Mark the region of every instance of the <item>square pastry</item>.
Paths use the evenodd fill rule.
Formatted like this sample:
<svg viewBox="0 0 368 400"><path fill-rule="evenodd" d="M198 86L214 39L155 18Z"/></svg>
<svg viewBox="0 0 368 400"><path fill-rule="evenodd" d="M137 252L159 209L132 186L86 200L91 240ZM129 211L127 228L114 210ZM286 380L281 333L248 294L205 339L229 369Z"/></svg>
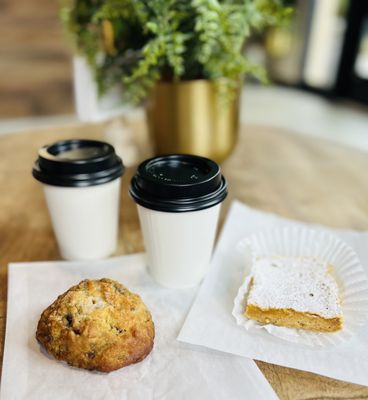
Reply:
<svg viewBox="0 0 368 400"><path fill-rule="evenodd" d="M303 257L263 257L257 259L252 267L250 287L245 312L245 316L261 323L320 332L334 332L340 330L343 325L343 319L340 303L338 286L331 272L333 268L327 263L315 258Z"/></svg>

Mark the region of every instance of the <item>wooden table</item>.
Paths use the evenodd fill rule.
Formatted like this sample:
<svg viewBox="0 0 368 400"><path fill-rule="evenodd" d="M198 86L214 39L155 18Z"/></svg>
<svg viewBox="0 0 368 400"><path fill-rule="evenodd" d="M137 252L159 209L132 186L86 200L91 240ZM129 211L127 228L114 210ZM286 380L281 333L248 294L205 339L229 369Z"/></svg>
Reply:
<svg viewBox="0 0 368 400"><path fill-rule="evenodd" d="M368 154L314 139L269 128L247 126L242 128L239 143L234 154L223 164L223 171L229 182L230 194L222 209L222 222L232 199L236 198L258 209L274 212L286 217L343 228L368 230ZM104 126L79 125L11 135L0 137L0 365L2 360L6 313L7 285L7 264L12 261L59 260L58 250L52 231L40 185L31 177L31 167L40 146L58 139L75 137L103 139ZM281 399L368 399L368 388L350 384L308 373L261 362L257 363ZM123 179L120 238L117 254L138 252L143 250L142 240L135 205L127 195L127 187L135 168L128 168ZM132 129L142 130L142 123L136 122Z"/></svg>

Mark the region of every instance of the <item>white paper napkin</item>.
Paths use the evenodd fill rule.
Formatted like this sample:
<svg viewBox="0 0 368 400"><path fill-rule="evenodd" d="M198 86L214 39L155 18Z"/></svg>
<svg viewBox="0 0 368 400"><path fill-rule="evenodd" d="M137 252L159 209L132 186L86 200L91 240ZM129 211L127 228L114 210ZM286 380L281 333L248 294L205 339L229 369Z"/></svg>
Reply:
<svg viewBox="0 0 368 400"><path fill-rule="evenodd" d="M350 341L344 344L327 348L309 347L305 345L291 343L272 336L264 330L247 331L242 327L237 325L232 314L233 302L238 290L244 279L244 264L236 250L237 243L247 235L272 228L283 226L301 226L328 231L338 236L353 247L358 254L364 268L368 270L368 232L358 232L346 230L333 230L325 227L288 220L275 215L254 210L238 202L234 202L226 221L213 258L210 270L191 309L178 338L181 341L276 364L312 372L338 379L368 386L368 325L363 326Z"/></svg>
<svg viewBox="0 0 368 400"><path fill-rule="evenodd" d="M197 290L173 290L162 288L155 284L145 270L145 263L143 255L139 254L95 262L51 262L10 264L9 272L7 326L0 400L25 399L29 400L112 399L146 400L151 399L238 399L245 396L249 399L273 399L277 397L268 383L253 361L216 352L199 350L175 340ZM152 313L156 330L155 346L151 354L142 362L108 374L95 373L70 367L53 359L42 351L35 338L35 332L40 313L60 294L82 279L108 277L120 281L133 291L139 293Z"/></svg>

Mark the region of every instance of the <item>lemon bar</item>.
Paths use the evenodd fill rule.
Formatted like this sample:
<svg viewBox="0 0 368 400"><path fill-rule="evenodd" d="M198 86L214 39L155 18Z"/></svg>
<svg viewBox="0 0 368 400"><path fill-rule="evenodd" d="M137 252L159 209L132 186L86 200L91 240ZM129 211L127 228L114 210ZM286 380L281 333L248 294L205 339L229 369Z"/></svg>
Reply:
<svg viewBox="0 0 368 400"><path fill-rule="evenodd" d="M320 332L334 332L342 329L343 319L339 296L338 286L332 274L332 266L327 263L315 258L301 257L264 257L256 260L252 267L250 288L248 295L245 313L246 317L257 321L261 323Z"/></svg>

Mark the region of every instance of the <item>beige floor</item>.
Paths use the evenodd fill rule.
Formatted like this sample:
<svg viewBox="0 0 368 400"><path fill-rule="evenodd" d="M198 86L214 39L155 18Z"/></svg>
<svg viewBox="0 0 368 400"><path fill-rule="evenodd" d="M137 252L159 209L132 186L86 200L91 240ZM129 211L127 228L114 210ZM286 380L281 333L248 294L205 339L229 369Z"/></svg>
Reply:
<svg viewBox="0 0 368 400"><path fill-rule="evenodd" d="M363 150L368 152L368 107L361 106L345 102L333 103L316 95L292 89L274 86L263 87L258 85L249 84L244 89L241 107L241 122L252 124L285 128L297 134L302 134L324 138ZM31 128L45 127L78 122L76 115L67 115L65 116L24 118L5 120L0 120L0 134L4 134L16 132ZM138 115L142 112L137 110L134 115Z"/></svg>
<svg viewBox="0 0 368 400"><path fill-rule="evenodd" d="M323 138L368 151L368 107L346 102L331 102L317 95L297 90L280 87L266 87L251 85L244 88L243 100L241 110L241 118L243 122L286 128L294 132Z"/></svg>

